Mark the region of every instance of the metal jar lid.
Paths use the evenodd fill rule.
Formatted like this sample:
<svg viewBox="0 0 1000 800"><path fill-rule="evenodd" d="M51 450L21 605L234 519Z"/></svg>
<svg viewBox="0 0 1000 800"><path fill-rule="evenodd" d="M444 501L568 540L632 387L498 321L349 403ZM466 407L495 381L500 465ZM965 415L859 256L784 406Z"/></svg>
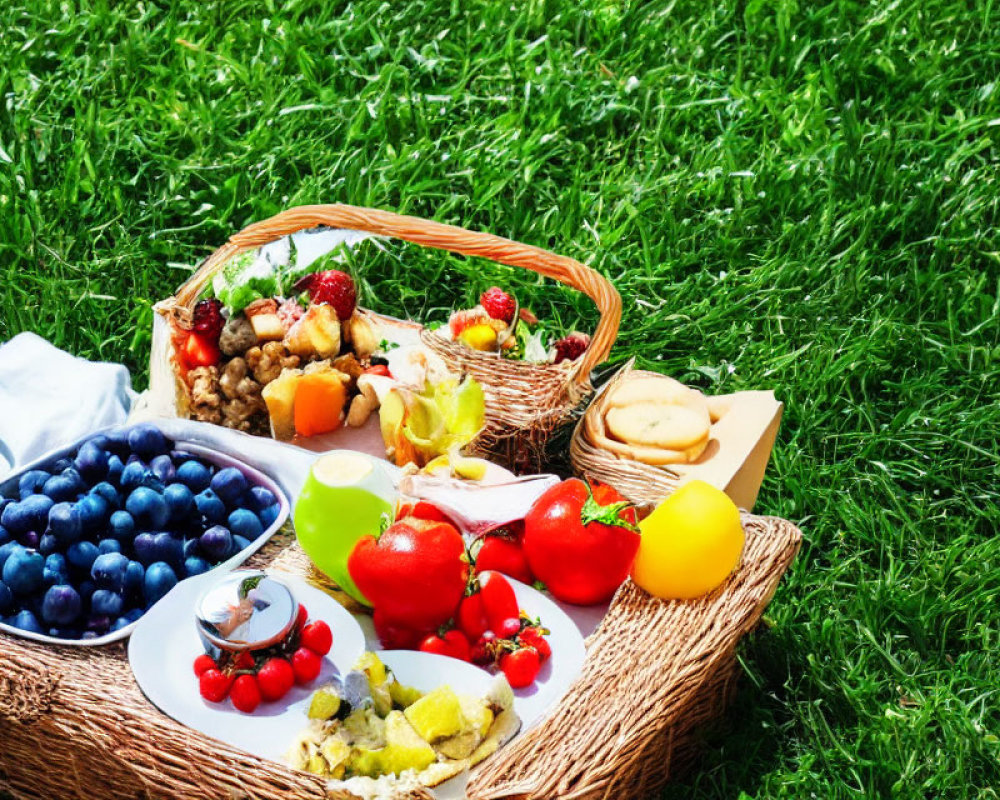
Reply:
<svg viewBox="0 0 1000 800"><path fill-rule="evenodd" d="M239 570L224 575L203 593L196 606L196 623L200 636L209 647L227 651L258 650L277 644L285 638L294 625L297 616L298 606L289 588L279 580L261 571L251 570Z"/></svg>

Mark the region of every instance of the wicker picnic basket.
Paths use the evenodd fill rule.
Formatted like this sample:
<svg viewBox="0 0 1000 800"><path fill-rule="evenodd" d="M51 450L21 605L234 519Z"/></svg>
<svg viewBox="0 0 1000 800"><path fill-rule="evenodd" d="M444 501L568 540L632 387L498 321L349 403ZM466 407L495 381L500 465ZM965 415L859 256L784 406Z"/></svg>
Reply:
<svg viewBox="0 0 1000 800"><path fill-rule="evenodd" d="M619 590L604 620L587 641L587 656L581 675L546 718L475 768L466 795L475 800L509 797L555 800L594 798L650 798L670 778L695 762L702 729L721 713L733 693L739 670L735 647L755 626L799 547L801 534L793 524L777 518L745 515L746 545L741 565L719 590L692 602L666 602L654 599L628 582ZM0 790L19 798L100 798L131 800L138 798L280 798L284 800L349 800L353 795L319 778L250 755L177 724L148 703L132 678L124 646L118 644L101 648L51 647L0 634ZM331 588L311 567L287 526L247 564L295 573L322 588ZM430 798L429 792L421 791L399 797Z"/></svg>
<svg viewBox="0 0 1000 800"><path fill-rule="evenodd" d="M581 291L593 300L601 315L587 351L575 361L556 364L534 364L504 359L494 354L477 351L423 330L422 340L456 372L472 375L483 387L486 400L486 427L469 449L519 472L540 472L546 459L546 447L554 433L573 423L594 390L589 380L592 369L606 359L617 335L621 314L621 297L607 279L574 259L487 233L476 232L428 220L372 209L337 204L295 207L247 227L208 257L173 297L158 304L156 310L181 327L189 327L194 304L217 271L234 255L296 232L324 227L364 232L531 270ZM186 393L187 387L178 380L177 392Z"/></svg>

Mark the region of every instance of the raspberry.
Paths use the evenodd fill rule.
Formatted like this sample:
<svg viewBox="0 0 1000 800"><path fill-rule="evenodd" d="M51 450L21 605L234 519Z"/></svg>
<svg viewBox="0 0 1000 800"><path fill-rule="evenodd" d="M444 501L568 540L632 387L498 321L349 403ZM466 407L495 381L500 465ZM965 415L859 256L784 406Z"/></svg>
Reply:
<svg viewBox="0 0 1000 800"><path fill-rule="evenodd" d="M516 308L516 304L512 296L499 287L495 286L484 292L480 299L481 304L491 318L509 323L513 320Z"/></svg>
<svg viewBox="0 0 1000 800"><path fill-rule="evenodd" d="M346 320L352 316L356 303L356 289L352 278L347 274L338 270L328 270L310 275L298 283L297 287L309 290L311 304L328 304L334 307L339 319Z"/></svg>
<svg viewBox="0 0 1000 800"><path fill-rule="evenodd" d="M455 311L451 316L449 320L449 327L453 338L457 339L464 330L474 325L483 323L487 323L491 320L485 310L482 307L478 306L471 309Z"/></svg>
<svg viewBox="0 0 1000 800"><path fill-rule="evenodd" d="M279 305L276 312L283 327L286 332L305 314L305 310L296 299L289 298Z"/></svg>
<svg viewBox="0 0 1000 800"><path fill-rule="evenodd" d="M554 343L555 353L554 363L559 363L565 360L574 360L584 353L590 343L590 337L586 334L578 332L574 332Z"/></svg>
<svg viewBox="0 0 1000 800"><path fill-rule="evenodd" d="M222 315L222 303L216 299L204 299L197 302L194 308L192 329L199 333L217 340L225 324L225 320Z"/></svg>

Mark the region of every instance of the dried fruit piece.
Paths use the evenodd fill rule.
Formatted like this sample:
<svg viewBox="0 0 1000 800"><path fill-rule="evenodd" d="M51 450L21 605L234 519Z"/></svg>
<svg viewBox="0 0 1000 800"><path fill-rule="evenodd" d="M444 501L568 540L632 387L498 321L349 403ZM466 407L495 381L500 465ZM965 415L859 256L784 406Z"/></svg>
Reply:
<svg viewBox="0 0 1000 800"><path fill-rule="evenodd" d="M192 329L217 341L226 321L222 315L222 303L218 300L213 298L198 301L194 308Z"/></svg>
<svg viewBox="0 0 1000 800"><path fill-rule="evenodd" d="M555 352L554 363L559 363L566 360L573 361L583 354L586 350L590 343L590 339L589 335L579 332L574 332L554 343Z"/></svg>

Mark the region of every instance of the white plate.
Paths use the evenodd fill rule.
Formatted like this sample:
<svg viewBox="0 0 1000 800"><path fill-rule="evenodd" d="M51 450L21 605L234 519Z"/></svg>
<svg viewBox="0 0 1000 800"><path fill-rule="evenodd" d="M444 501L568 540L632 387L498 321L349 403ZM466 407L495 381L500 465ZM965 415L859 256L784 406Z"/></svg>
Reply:
<svg viewBox="0 0 1000 800"><path fill-rule="evenodd" d="M364 636L355 619L328 594L282 572L278 577L289 586L297 601L305 605L311 620L323 620L329 624L333 634L333 649L324 659L319 679L307 687L295 687L280 701L262 703L252 715L239 712L227 700L217 704L203 700L199 693L198 680L193 671L193 660L204 651L195 627L194 610L201 593L219 576L207 574L180 583L138 621L128 646L129 659L137 682L147 698L163 712L182 724L260 757L280 761L305 723L309 699L314 689L334 675L349 671L364 650Z"/></svg>
<svg viewBox="0 0 1000 800"><path fill-rule="evenodd" d="M586 654L583 637L578 626L569 615L548 596L527 585L508 577L519 606L533 618L540 618L542 625L551 631L547 638L552 650L552 656L543 664L534 684L526 688L514 690L516 711L522 722L522 732L543 718L548 710L560 700L580 673ZM368 650L377 650L381 647L370 616L358 614L357 618L364 631ZM464 662L445 657L439 657L442 662L448 662L469 668ZM473 665L472 670L480 672L489 681L493 677L486 671ZM396 653L408 653L419 656L424 654L407 651L386 651ZM447 681L439 680L439 684Z"/></svg>
<svg viewBox="0 0 1000 800"><path fill-rule="evenodd" d="M210 570L208 574L218 575L222 571L227 571L241 564L262 547L282 526L288 517L290 509L289 501L285 493L277 483L266 474L238 459L210 448L167 435L174 443L174 449L186 451L222 467L235 467L241 470L251 483L268 489L278 500L279 512L273 523L247 547ZM138 623L133 623L118 630L92 639L63 639L27 631L0 622L0 631L42 643L84 647L99 646L126 638L132 633ZM99 434L108 432L118 427L101 429L81 438L71 445L52 451L5 478L0 486L5 492L17 495L17 482L22 474L32 469L39 468L76 450L81 443ZM132 425L118 426L126 429ZM147 611L142 619L151 612Z"/></svg>

